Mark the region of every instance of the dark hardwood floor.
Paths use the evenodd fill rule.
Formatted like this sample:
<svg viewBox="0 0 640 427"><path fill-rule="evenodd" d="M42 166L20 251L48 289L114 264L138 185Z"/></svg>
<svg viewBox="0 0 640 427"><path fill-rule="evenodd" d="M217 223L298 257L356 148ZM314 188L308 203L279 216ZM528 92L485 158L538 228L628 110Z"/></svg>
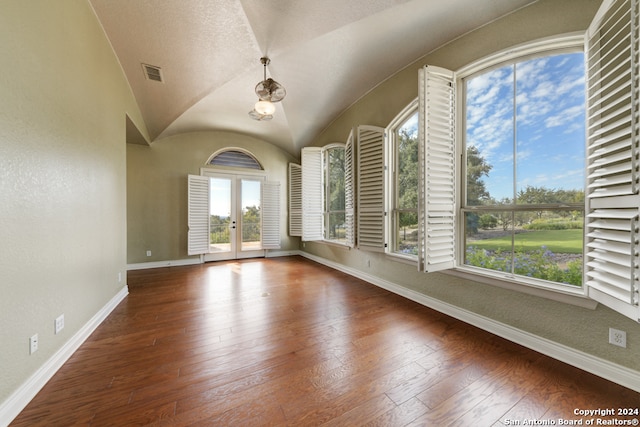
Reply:
<svg viewBox="0 0 640 427"><path fill-rule="evenodd" d="M179 426L361 426L489 426L524 425L528 421L586 420L595 418L629 420L640 417L574 415L574 409L640 408L640 394L492 335L342 273L296 256L133 271L128 273L129 294L14 421L10 426L132 426L136 425Z"/></svg>

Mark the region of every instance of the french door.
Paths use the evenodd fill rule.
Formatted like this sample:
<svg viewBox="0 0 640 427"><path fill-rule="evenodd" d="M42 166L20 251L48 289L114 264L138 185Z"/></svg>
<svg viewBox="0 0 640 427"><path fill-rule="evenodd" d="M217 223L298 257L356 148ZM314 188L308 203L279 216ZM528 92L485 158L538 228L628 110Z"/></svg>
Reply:
<svg viewBox="0 0 640 427"><path fill-rule="evenodd" d="M209 220L210 224L209 237L209 252L204 255L205 261L211 261L257 257L265 256L262 247L262 186L264 182L264 177L226 173L209 173Z"/></svg>
<svg viewBox="0 0 640 427"><path fill-rule="evenodd" d="M200 255L202 261L212 261L266 256L266 250L273 250L281 248L280 224L282 220L280 213L280 183L266 180L265 174L222 172L202 168L201 175L188 175L188 214L187 251L188 255Z"/></svg>

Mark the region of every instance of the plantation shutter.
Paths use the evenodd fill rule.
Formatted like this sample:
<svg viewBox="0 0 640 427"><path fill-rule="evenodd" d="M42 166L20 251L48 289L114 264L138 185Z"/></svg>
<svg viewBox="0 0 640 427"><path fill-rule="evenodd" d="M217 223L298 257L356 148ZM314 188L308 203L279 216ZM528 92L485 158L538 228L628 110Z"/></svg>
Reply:
<svg viewBox="0 0 640 427"><path fill-rule="evenodd" d="M289 236L302 236L302 170L300 165L291 163L289 165Z"/></svg>
<svg viewBox="0 0 640 427"><path fill-rule="evenodd" d="M358 248L367 250L383 252L387 246L385 240L385 208L384 179L385 175L384 152L384 129L372 126L358 126L356 144L358 179L357 204L357 221L356 228Z"/></svg>
<svg viewBox="0 0 640 427"><path fill-rule="evenodd" d="M455 261L456 196L455 191L455 76L453 72L442 68L427 66L419 70L419 163L420 167L419 202L419 238L418 263L419 269L428 272L437 271L454 267Z"/></svg>
<svg viewBox="0 0 640 427"><path fill-rule="evenodd" d="M345 147L345 229L345 233L346 245L350 247L355 247L355 190L354 157L354 143L353 132L351 132L347 140Z"/></svg>
<svg viewBox="0 0 640 427"><path fill-rule="evenodd" d="M280 183L266 181L261 185L262 195L262 234L262 249L280 249L281 245L280 234Z"/></svg>
<svg viewBox="0 0 640 427"><path fill-rule="evenodd" d="M323 180L323 149L318 147L306 147L301 150L302 169L302 241L323 240L324 191Z"/></svg>
<svg viewBox="0 0 640 427"><path fill-rule="evenodd" d="M209 232L210 228L209 207L209 177L204 176L188 175L188 234L187 238L188 242L188 255L195 255L204 254L209 252Z"/></svg>
<svg viewBox="0 0 640 427"><path fill-rule="evenodd" d="M640 322L639 293L639 214L640 198L638 190L639 184L639 121L638 32L639 0L605 0L587 32L586 43L587 65L587 162L585 280L588 296L635 320Z"/></svg>

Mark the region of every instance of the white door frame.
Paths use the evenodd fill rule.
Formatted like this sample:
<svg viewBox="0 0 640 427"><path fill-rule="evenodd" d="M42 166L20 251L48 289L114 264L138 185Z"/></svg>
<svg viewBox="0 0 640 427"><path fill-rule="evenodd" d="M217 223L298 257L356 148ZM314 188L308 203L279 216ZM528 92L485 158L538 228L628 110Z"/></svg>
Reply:
<svg viewBox="0 0 640 427"><path fill-rule="evenodd" d="M242 180L259 181L263 186L267 175L263 172L257 172L242 170L236 170L212 168L201 168L201 175L213 178L230 179L230 199L231 206L229 214L231 219L230 228L230 246L228 251L212 251L204 256L204 261L213 261L259 257L265 257L265 249L242 248Z"/></svg>

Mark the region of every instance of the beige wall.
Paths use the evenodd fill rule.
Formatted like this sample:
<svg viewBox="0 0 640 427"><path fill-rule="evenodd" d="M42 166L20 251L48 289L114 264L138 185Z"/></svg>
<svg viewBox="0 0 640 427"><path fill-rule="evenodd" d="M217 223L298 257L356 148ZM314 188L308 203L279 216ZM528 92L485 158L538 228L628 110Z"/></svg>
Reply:
<svg viewBox="0 0 640 427"><path fill-rule="evenodd" d="M2 65L0 79L0 404L15 391L126 285L126 217L125 114L140 124L140 114L112 51L87 1L7 0L0 5L0 50ZM65 314L65 328L59 335L54 335L54 319L61 314ZM39 333L39 351L29 356L29 337Z"/></svg>
<svg viewBox="0 0 640 427"><path fill-rule="evenodd" d="M347 250L336 246L307 242L304 249L312 254L397 284L406 288L466 310L600 358L640 371L640 325L601 305L591 310L453 277L445 274L430 274L418 273L415 267L394 261L390 257L358 250ZM542 0L533 5L483 27L425 56L381 84L344 113L321 135L314 141L314 145L321 146L346 136L353 126L360 124L387 126L398 113L417 96L418 69L425 64L444 67L455 70L487 55L518 44L553 35L585 30L600 5L600 0ZM608 344L608 327L618 328L627 332L627 350Z"/></svg>
<svg viewBox="0 0 640 427"><path fill-rule="evenodd" d="M204 132L177 135L154 142L149 147L129 144L127 148L127 163L128 189L127 204L128 264L168 262L181 261L189 258L198 259L187 255L187 174L199 175L210 156L219 150L232 147L244 149L252 153L265 169L267 180L281 183L281 219L282 251L298 249L299 238L288 237L287 204L287 174L289 162L298 162L293 157L273 145L251 137L227 132ZM146 250L151 250L152 256L146 257Z"/></svg>

